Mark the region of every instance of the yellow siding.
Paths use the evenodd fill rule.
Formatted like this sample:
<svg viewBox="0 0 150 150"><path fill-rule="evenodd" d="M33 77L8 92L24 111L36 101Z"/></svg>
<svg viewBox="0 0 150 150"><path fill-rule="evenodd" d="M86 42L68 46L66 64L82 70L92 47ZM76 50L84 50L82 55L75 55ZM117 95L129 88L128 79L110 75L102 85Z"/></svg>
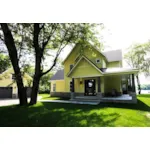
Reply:
<svg viewBox="0 0 150 150"><path fill-rule="evenodd" d="M76 60L77 56L81 56L82 54L84 55L96 65L100 68L104 66L105 66L106 62L106 58L96 50L92 48L88 47L83 49L82 48L78 43L74 49L73 49L71 53L67 59L64 63L64 72L65 88L65 92L70 92L70 84L71 78L69 77L67 77L68 72L69 74L70 68L70 64L75 65L75 58ZM92 65L91 67L88 63L88 66L91 68L86 68L86 71L84 67L84 72L82 66L79 70L79 67L74 73L79 76L81 75L81 76L85 75L86 76L99 75L97 74L101 75L100 74ZM98 58L100 59L100 63L96 63L96 59ZM81 91L83 91L83 89L82 85L80 85ZM82 71L80 70L82 67Z"/></svg>
<svg viewBox="0 0 150 150"><path fill-rule="evenodd" d="M11 79L2 79L4 80L0 80L0 87L13 87L13 94L16 94L17 92L17 87L16 83L13 83Z"/></svg>
<svg viewBox="0 0 150 150"><path fill-rule="evenodd" d="M56 92L64 92L65 90L65 81L63 80L53 80L55 81L51 81L51 92L55 92L53 90L53 85L56 84Z"/></svg>
<svg viewBox="0 0 150 150"><path fill-rule="evenodd" d="M113 68L122 67L122 63L119 61L115 61L117 62L110 62L107 64L107 68Z"/></svg>
<svg viewBox="0 0 150 150"><path fill-rule="evenodd" d="M104 77L105 87L105 92L110 92L113 90L111 89L116 89L118 93L119 92L123 92L121 90L121 76L116 76L118 75L114 76L110 76Z"/></svg>
<svg viewBox="0 0 150 150"><path fill-rule="evenodd" d="M70 75L70 77L76 78L77 77L85 77L98 76L102 76L102 74L95 68L90 64L88 64L90 63L86 61L88 60L82 59Z"/></svg>
<svg viewBox="0 0 150 150"><path fill-rule="evenodd" d="M14 72L12 68L9 69L4 72L5 73L0 74L0 87L13 87L13 94L17 94L17 86L16 81L15 83L13 79L12 81L12 75ZM29 75L25 73L23 78L24 86L28 86L28 81L33 79L29 76Z"/></svg>
<svg viewBox="0 0 150 150"><path fill-rule="evenodd" d="M111 62L109 63L104 56L92 47L90 47L88 46L83 48L80 44L77 44L69 56L64 63L64 83L57 83L57 81L55 81L56 83L56 88L58 91L69 92L70 92L70 81L72 81L71 77L76 77L75 80L75 92L84 92L84 81L87 79L96 79L96 92L98 87L97 82L97 77L95 76L101 76L101 92L103 93L106 91L107 92L113 88L115 88L118 92L121 91L121 81L120 76L111 76L103 77L99 71L90 64L87 61L83 60L78 64L74 70L70 75L70 77L67 77L68 72L69 74L70 69L70 65L75 65L76 63L76 61L75 61L78 56L81 57L81 55L84 55L91 61L99 68L105 68L122 67L122 63L121 61ZM96 59L100 59L100 63L96 63ZM60 89L57 89L57 87L60 87ZM82 81L82 84L79 82ZM54 81L50 82L53 83Z"/></svg>

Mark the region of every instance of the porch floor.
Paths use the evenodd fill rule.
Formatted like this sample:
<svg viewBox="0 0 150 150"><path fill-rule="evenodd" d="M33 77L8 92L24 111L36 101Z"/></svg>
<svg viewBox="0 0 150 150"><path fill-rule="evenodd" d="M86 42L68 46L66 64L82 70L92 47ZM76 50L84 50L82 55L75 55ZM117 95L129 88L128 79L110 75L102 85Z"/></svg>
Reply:
<svg viewBox="0 0 150 150"><path fill-rule="evenodd" d="M103 102L109 102L124 103L132 103L132 96L131 96L128 94L123 94L125 95L114 97L101 97L100 100L98 96L77 96L72 100L83 102L98 102L96 103L100 102L98 103Z"/></svg>
<svg viewBox="0 0 150 150"><path fill-rule="evenodd" d="M123 94L125 95L114 97L103 97L100 99L105 100L132 100L132 97L130 95L126 94Z"/></svg>

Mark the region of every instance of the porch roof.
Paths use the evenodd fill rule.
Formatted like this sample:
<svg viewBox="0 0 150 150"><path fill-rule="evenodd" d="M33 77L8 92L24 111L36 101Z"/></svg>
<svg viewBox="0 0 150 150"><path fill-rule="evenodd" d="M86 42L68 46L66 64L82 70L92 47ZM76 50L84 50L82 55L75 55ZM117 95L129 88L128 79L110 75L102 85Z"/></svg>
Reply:
<svg viewBox="0 0 150 150"><path fill-rule="evenodd" d="M106 70L105 68L104 75L115 75L128 74L135 74L139 72L139 70L138 69L126 68L107 68Z"/></svg>

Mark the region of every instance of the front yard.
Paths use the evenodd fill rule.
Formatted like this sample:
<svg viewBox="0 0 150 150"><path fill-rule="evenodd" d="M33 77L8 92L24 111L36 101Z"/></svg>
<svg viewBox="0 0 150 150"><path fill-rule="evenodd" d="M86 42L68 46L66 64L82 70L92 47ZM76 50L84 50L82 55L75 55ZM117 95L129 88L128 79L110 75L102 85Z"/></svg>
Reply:
<svg viewBox="0 0 150 150"><path fill-rule="evenodd" d="M71 126L78 127L130 127L137 127L141 126L150 127L150 94L144 94L146 95L142 95L138 96L139 102L138 100L138 104L116 104L100 103L102 104L96 106L90 105L65 104L57 103L42 102L38 102L36 105L28 107L10 106L0 107L0 126L42 126L63 127L67 127ZM47 99L46 96L45 94L45 99Z"/></svg>

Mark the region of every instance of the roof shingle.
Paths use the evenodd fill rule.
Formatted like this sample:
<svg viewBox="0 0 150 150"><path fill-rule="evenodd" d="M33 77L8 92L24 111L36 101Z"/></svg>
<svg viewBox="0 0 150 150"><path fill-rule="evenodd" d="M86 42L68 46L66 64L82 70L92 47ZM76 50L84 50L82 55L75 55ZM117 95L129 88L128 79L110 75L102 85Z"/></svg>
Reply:
<svg viewBox="0 0 150 150"><path fill-rule="evenodd" d="M60 70L59 70L55 73L56 74L52 76L50 80L64 80L64 69Z"/></svg>

